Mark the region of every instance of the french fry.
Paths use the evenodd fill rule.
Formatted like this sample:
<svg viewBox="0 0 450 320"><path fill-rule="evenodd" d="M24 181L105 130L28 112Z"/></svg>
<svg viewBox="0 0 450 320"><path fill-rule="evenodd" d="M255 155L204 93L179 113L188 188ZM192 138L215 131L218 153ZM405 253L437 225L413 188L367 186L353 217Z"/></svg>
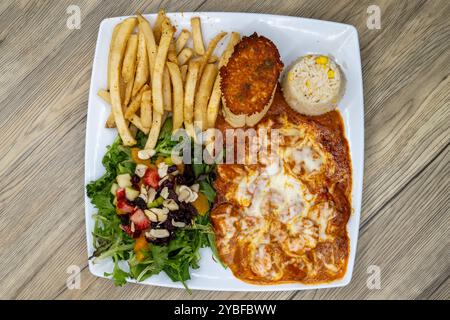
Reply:
<svg viewBox="0 0 450 320"><path fill-rule="evenodd" d="M189 60L194 54L194 51L190 48L185 48L181 50L181 51L178 55L177 59L180 66L186 64Z"/></svg>
<svg viewBox="0 0 450 320"><path fill-rule="evenodd" d="M191 35L191 33L186 29L182 29L180 34L177 39L175 45L177 54L178 53L185 47L185 46Z"/></svg>
<svg viewBox="0 0 450 320"><path fill-rule="evenodd" d="M134 34L131 34L129 40L128 40L122 67L122 77L126 83L130 82L134 77L136 62L137 53L138 45L138 35Z"/></svg>
<svg viewBox="0 0 450 320"><path fill-rule="evenodd" d="M109 51L108 62L107 81L106 89L109 90L111 75L110 76L111 65L112 47L113 42L114 42L117 35L117 32L120 26L120 24L117 24L114 28L112 34Z"/></svg>
<svg viewBox="0 0 450 320"><path fill-rule="evenodd" d="M167 111L172 111L172 94L170 77L169 72L167 66L164 67L163 76L163 84L162 88L163 92L163 98L164 110Z"/></svg>
<svg viewBox="0 0 450 320"><path fill-rule="evenodd" d="M165 19L162 24L162 33L155 62L154 70L152 77L152 95L154 110L162 115L164 111L163 90L163 76L167 55L171 40L175 31L175 29L170 23L168 19Z"/></svg>
<svg viewBox="0 0 450 320"><path fill-rule="evenodd" d="M100 98L110 105L111 105L110 93L108 91L104 90L99 90L97 94ZM112 109L105 124L106 129L107 128L114 128L115 126L114 115L113 117Z"/></svg>
<svg viewBox="0 0 450 320"><path fill-rule="evenodd" d="M227 33L225 32L221 32L215 36L210 42L207 49L206 53L200 58L200 64L199 77L203 76L202 75L203 70L207 64L210 58L218 43Z"/></svg>
<svg viewBox="0 0 450 320"><path fill-rule="evenodd" d="M144 133L147 134L149 134L150 129L143 126L141 119L138 115L134 114L133 115L130 120L131 123Z"/></svg>
<svg viewBox="0 0 450 320"><path fill-rule="evenodd" d="M211 55L211 57L209 58L207 63L216 63L219 59L217 55Z"/></svg>
<svg viewBox="0 0 450 320"><path fill-rule="evenodd" d="M147 48L147 53L149 62L150 76L154 75L153 74L154 67L157 51L157 47L153 32L151 28L150 23L140 14L138 14L139 27L142 31L144 34L145 41Z"/></svg>
<svg viewBox="0 0 450 320"><path fill-rule="evenodd" d="M149 75L149 70L147 52L144 34L140 28L138 35L138 41L137 62L135 78L132 91L132 96L134 97L144 85L148 81Z"/></svg>
<svg viewBox="0 0 450 320"><path fill-rule="evenodd" d="M183 64L180 68L181 75L183 83L185 83L187 71L188 71L188 66L186 63L184 66Z"/></svg>
<svg viewBox="0 0 450 320"><path fill-rule="evenodd" d="M207 112L207 124L208 128L213 128L215 124L218 114L221 102L220 76L218 73L215 80L212 93L208 103ZM219 69L228 62L229 58L233 52L235 45L240 41L240 37L239 33L232 32L231 36L226 48L222 54L219 63Z"/></svg>
<svg viewBox="0 0 450 320"><path fill-rule="evenodd" d="M141 120L142 126L146 128L150 128L152 121L152 107L151 94L151 90L149 89L145 91L144 91L142 95L140 111Z"/></svg>
<svg viewBox="0 0 450 320"><path fill-rule="evenodd" d="M201 22L199 17L192 17L190 21L191 23L192 33L194 48L195 52L199 55L204 55L205 51L205 50L202 33L201 28Z"/></svg>
<svg viewBox="0 0 450 320"><path fill-rule="evenodd" d="M170 43L167 58L170 62L177 63L178 63L177 56L176 48L175 47L175 43L173 39L173 37Z"/></svg>
<svg viewBox="0 0 450 320"><path fill-rule="evenodd" d="M138 43L138 35L132 34L128 41L122 68L122 78L125 83L125 94L123 102L124 105L128 105L131 98L134 81L136 70L136 63Z"/></svg>
<svg viewBox="0 0 450 320"><path fill-rule="evenodd" d="M198 61L194 60L189 61L189 66L185 82L184 103L184 122L185 128L188 133L191 137L194 137L193 121L194 119L194 102L197 83L198 73L200 65Z"/></svg>
<svg viewBox="0 0 450 320"><path fill-rule="evenodd" d="M120 136L124 145L129 146L136 144L136 141L129 131L127 121L126 123L122 109L120 86L120 80L121 68L124 56L127 41L136 26L137 22L137 18L128 18L122 22L122 26L118 29L116 37L112 44L110 71L110 90L112 109L114 115L114 119Z"/></svg>
<svg viewBox="0 0 450 320"><path fill-rule="evenodd" d="M140 108L141 104L142 95L144 91L149 90L149 87L146 83L137 94L132 98L131 102L127 108L126 109L125 114L125 118L126 120L130 120L137 111Z"/></svg>
<svg viewBox="0 0 450 320"><path fill-rule="evenodd" d="M181 77L181 73L179 68L177 64L169 62L167 62L167 67L169 71L171 80L173 87L173 132L174 132L183 126L183 110L184 96L183 81Z"/></svg>
<svg viewBox="0 0 450 320"><path fill-rule="evenodd" d="M154 109L152 123L147 141L144 149L147 150L153 150L156 146L157 141L159 136L159 134L162 124L163 118L163 114L161 114Z"/></svg>
<svg viewBox="0 0 450 320"><path fill-rule="evenodd" d="M165 11L162 9L161 8L158 12L158 13L154 26L153 31L154 29L154 35L156 43L159 44L162 33L162 26L163 22L166 18Z"/></svg>
<svg viewBox="0 0 450 320"><path fill-rule="evenodd" d="M97 95L101 98L107 103L110 105L111 105L110 93L106 90L101 89L101 90L98 91Z"/></svg>
<svg viewBox="0 0 450 320"><path fill-rule="evenodd" d="M207 107L209 98L213 87L214 81L217 75L217 67L213 64L207 64L204 73L201 77L195 97L194 112L194 119L195 123L202 132L206 128L207 124Z"/></svg>

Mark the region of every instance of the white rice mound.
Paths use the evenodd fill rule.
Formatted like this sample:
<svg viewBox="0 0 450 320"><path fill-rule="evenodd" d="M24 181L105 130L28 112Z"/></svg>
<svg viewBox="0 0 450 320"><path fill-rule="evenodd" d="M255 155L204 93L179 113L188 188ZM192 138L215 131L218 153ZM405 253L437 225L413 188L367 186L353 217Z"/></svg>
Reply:
<svg viewBox="0 0 450 320"><path fill-rule="evenodd" d="M284 77L282 87L284 97L289 106L299 113L307 115L320 115L328 112L334 110L345 92L345 77L339 66L330 57L322 55L308 55L299 58L293 63Z"/></svg>

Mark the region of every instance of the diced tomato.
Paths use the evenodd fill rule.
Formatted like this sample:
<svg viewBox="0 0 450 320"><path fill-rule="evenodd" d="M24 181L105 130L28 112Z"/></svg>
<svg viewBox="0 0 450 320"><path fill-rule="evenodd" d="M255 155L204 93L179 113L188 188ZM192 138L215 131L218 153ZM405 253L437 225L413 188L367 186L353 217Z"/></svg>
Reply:
<svg viewBox="0 0 450 320"><path fill-rule="evenodd" d="M130 218L130 219L134 224L136 230L143 230L148 228L149 226L150 228L150 221L145 214L141 209L137 209Z"/></svg>
<svg viewBox="0 0 450 320"><path fill-rule="evenodd" d="M128 225L122 225L120 226L123 231L131 237L133 236L133 232L131 231L131 227Z"/></svg>
<svg viewBox="0 0 450 320"><path fill-rule="evenodd" d="M136 208L132 205L128 204L128 202L124 199L120 199L122 200L118 200L117 204L117 208L122 214L133 213L135 209Z"/></svg>
<svg viewBox="0 0 450 320"><path fill-rule="evenodd" d="M116 194L117 200L121 200L125 198L125 188L119 188L116 192Z"/></svg>
<svg viewBox="0 0 450 320"><path fill-rule="evenodd" d="M152 168L148 168L143 178L143 181L145 185L150 186L156 189L158 187L158 183L160 179L158 173L157 169Z"/></svg>

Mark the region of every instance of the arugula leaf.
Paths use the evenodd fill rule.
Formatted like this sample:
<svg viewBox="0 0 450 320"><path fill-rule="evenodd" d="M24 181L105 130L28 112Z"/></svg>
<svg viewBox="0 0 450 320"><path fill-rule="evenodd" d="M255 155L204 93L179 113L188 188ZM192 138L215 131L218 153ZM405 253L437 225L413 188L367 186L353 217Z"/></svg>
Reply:
<svg viewBox="0 0 450 320"><path fill-rule="evenodd" d="M126 280L129 275L129 274L121 269L118 265L118 259L116 258L114 258L114 265L113 272L111 273L104 273L105 276L112 276L113 281L116 286L123 286L127 282Z"/></svg>
<svg viewBox="0 0 450 320"><path fill-rule="evenodd" d="M136 140L137 142L136 147L141 148L139 149L144 149L148 138L148 135L139 130L136 135Z"/></svg>

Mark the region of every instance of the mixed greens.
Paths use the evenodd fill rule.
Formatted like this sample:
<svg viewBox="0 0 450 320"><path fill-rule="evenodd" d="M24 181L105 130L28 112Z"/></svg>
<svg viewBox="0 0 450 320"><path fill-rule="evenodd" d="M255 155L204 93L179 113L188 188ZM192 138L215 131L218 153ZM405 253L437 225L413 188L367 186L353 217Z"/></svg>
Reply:
<svg viewBox="0 0 450 320"><path fill-rule="evenodd" d="M120 286L126 283L126 279L130 278L142 281L163 271L174 281L180 281L187 288L185 281L190 279L190 268L198 269L200 256L199 249L210 246L217 260L214 235L209 218L209 212L215 197L215 192L212 186L214 175L214 166L203 164L187 164L177 167L170 163L170 153L178 141L172 141L172 122L170 117L164 123L153 155L148 160L140 161L136 156L137 151L145 147L146 137L140 130L136 135L137 144L135 148L124 147L119 136L109 147L102 161L106 171L103 176L87 185L87 195L98 212L92 216L95 221L93 236L95 252L91 258L94 263L106 258L112 258L114 262L113 272L104 275L111 276L116 285ZM180 186L194 195L192 199L186 202L181 200ZM161 168L169 169L164 179L156 175L157 179L153 182L155 171L161 173ZM154 212L165 214L164 220L149 219ZM137 172L143 168L147 168L144 176L138 177ZM168 207L167 202L178 209L170 212L163 204ZM125 268L119 266L119 261L127 261L129 267ZM147 199L147 192L153 191L153 199ZM168 233L161 237L153 235L162 232Z"/></svg>

